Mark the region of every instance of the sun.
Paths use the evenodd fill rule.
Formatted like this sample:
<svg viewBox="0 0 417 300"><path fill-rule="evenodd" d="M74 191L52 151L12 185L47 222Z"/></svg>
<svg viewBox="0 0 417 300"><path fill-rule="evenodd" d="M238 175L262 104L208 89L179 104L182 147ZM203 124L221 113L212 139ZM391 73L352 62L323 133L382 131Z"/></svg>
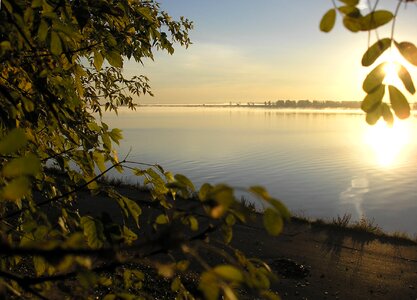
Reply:
<svg viewBox="0 0 417 300"><path fill-rule="evenodd" d="M383 167L390 167L399 162L402 153L406 148L407 144L411 143L411 130L409 121L402 121L396 119L392 127L388 126L385 122L381 120L373 126L369 126L365 131L364 138L365 143L372 149L372 154L378 164Z"/></svg>

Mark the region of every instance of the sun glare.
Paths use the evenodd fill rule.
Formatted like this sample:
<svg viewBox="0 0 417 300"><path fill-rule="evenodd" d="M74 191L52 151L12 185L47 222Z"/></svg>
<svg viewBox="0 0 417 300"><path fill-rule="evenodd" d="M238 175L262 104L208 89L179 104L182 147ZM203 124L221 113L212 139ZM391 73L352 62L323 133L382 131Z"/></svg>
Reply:
<svg viewBox="0 0 417 300"><path fill-rule="evenodd" d="M392 61L388 61L384 68L385 77L383 83L387 85L399 86L401 85L401 81L399 77L398 76L398 71L400 70L400 66L397 62L390 60Z"/></svg>
<svg viewBox="0 0 417 300"><path fill-rule="evenodd" d="M381 166L388 167L395 165L399 160L401 152L405 150L407 144L410 143L411 135L410 122L395 120L394 125L390 128L384 121L380 120L376 125L367 127L364 136L365 143L370 146L377 163Z"/></svg>

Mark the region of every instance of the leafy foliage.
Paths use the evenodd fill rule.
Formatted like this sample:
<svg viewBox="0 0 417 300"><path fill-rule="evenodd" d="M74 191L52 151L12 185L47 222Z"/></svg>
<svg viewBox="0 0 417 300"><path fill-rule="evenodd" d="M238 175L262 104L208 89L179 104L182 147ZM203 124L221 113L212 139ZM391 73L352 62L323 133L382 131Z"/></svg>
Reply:
<svg viewBox="0 0 417 300"><path fill-rule="evenodd" d="M0 297L36 298L90 298L101 295L104 299L128 299L153 297L146 283L150 275L165 281L174 296L180 299L193 299L193 294L200 293L209 299L217 299L219 295L232 300L238 296L237 287L245 288L262 297L272 299L278 298L268 287L275 278L267 265L247 258L237 250L224 246L233 239L233 225L250 220L251 212L237 201L233 188L229 186L204 184L198 191L186 176L169 173L159 166L119 159L114 147L123 138L120 130L111 128L100 119L104 110L116 111L121 104L135 110L134 97L152 93L147 78L142 75L126 78L123 73L124 62L129 58L143 64L145 59L153 59L153 51L160 50L174 53L174 43L188 47L192 22L182 17L176 22L153 1L137 0L106 1L102 0L3 0L0 15L0 289ZM149 189L150 198L127 196L112 186L98 181L112 169L122 172L132 171ZM283 220L290 216L285 207L259 186L247 190L269 206L264 221L267 231L274 235L281 233ZM94 203L98 199L109 199L119 210L111 209L100 215L79 209L82 202ZM184 279L191 263L200 265L199 290L190 290ZM224 248L210 245L209 236L220 231ZM223 253L218 265L205 259L205 253ZM160 259L148 260L158 254Z"/></svg>
<svg viewBox="0 0 417 300"><path fill-rule="evenodd" d="M399 42L394 39L395 28L395 24L399 10L403 6L408 2L415 2L415 0L399 0L396 8L394 12L378 9L379 1L368 1L369 9L369 13L364 16L359 7L359 1L355 0L339 0L337 1L332 1L334 8L325 13L320 23L320 30L324 32L330 32L334 26L336 19L336 12L337 10L343 19L343 24L345 28L352 32L368 32L370 37L371 32L375 32L376 42L368 47L362 58L362 65L366 67L372 66L379 57L389 49L392 49L394 45L405 59L416 67L417 65L417 47L412 43L407 41ZM413 82L412 78L405 66L395 62L384 61L378 65L368 74L363 83L363 89L367 94L364 99L361 107L366 113L366 120L369 124L373 125L382 117L388 124L392 125L394 121L392 110L399 119L409 118L410 113L410 106L405 96L396 86L382 84L387 74L386 69L389 64L393 64L399 78L403 83L405 88L410 94L414 95L416 91ZM391 33L390 37L380 38L377 31L381 26L391 23ZM386 87L388 88L390 101L390 106L383 102Z"/></svg>

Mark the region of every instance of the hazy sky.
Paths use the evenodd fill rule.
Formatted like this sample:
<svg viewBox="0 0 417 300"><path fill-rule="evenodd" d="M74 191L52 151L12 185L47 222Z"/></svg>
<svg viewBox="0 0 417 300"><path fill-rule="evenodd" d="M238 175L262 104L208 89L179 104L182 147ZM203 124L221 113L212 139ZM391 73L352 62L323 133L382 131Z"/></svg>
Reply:
<svg viewBox="0 0 417 300"><path fill-rule="evenodd" d="M160 6L175 18L185 16L194 22L195 29L190 33L193 44L187 49L182 49L178 46L173 56L163 53L156 53L155 62L149 61L143 66L133 63L125 64L126 74L143 74L149 77L155 97L145 97L139 100L143 103L190 103L257 102L282 99L362 100L364 94L361 89L361 84L364 77L371 69L361 67L360 60L367 46L367 33L352 34L342 27L340 15L335 29L329 35L319 31L318 25L322 16L332 5L330 0L262 0L258 1L234 0L162 0ZM406 40L417 41L414 29L417 28L417 6L410 3L406 9L401 11L396 36L399 41ZM380 37L389 36L390 25L386 30L380 30ZM398 1L390 0L381 0L392 6ZM415 102L415 96L408 99ZM417 76L414 70L412 75Z"/></svg>

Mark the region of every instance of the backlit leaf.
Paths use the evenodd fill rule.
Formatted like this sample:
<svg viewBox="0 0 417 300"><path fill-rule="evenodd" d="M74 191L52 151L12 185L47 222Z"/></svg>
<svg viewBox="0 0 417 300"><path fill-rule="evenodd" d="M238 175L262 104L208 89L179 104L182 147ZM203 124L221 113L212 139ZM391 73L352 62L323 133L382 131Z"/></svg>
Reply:
<svg viewBox="0 0 417 300"><path fill-rule="evenodd" d="M382 105L380 104L376 106L376 108L371 111L367 113L366 117L366 121L369 125L373 125L377 123L377 122L380 118L382 115Z"/></svg>
<svg viewBox="0 0 417 300"><path fill-rule="evenodd" d="M230 265L219 265L213 269L213 272L224 279L229 281L233 281L238 282L243 281L244 278L240 270Z"/></svg>
<svg viewBox="0 0 417 300"><path fill-rule="evenodd" d="M270 199L270 195L269 194L265 188L261 186L253 186L249 188L249 191L261 198L265 200L269 200Z"/></svg>
<svg viewBox="0 0 417 300"><path fill-rule="evenodd" d="M359 0L338 0L341 2L345 3L347 5L354 6L358 4L359 4Z"/></svg>
<svg viewBox="0 0 417 300"><path fill-rule="evenodd" d="M408 118L410 115L410 107L408 102L404 95L395 87L390 85L391 86L388 86L390 98L391 105L393 110L394 110L395 114L398 118L403 119Z"/></svg>
<svg viewBox="0 0 417 300"><path fill-rule="evenodd" d="M392 126L394 121L394 118L390 108L386 103L382 103L382 115L385 122L390 126Z"/></svg>
<svg viewBox="0 0 417 300"><path fill-rule="evenodd" d="M376 90L378 88L379 88L383 81L386 75L384 69L386 65L386 63L385 62L380 64L376 67L368 74L363 83L363 90L369 94Z"/></svg>
<svg viewBox="0 0 417 300"><path fill-rule="evenodd" d="M263 220L264 226L267 231L270 235L276 236L280 234L283 228L283 222L282 217L273 209L269 208L267 209L266 209L263 216Z"/></svg>
<svg viewBox="0 0 417 300"><path fill-rule="evenodd" d="M405 59L409 61L412 64L416 66L417 66L417 48L413 43L407 42L402 42L400 43L395 43L399 51Z"/></svg>
<svg viewBox="0 0 417 300"><path fill-rule="evenodd" d="M359 18L346 15L343 19L343 23L345 27L346 28L352 32L357 32L361 30L361 26L362 26Z"/></svg>
<svg viewBox="0 0 417 300"><path fill-rule="evenodd" d="M103 226L101 222L89 216L85 216L81 217L81 225L83 229L84 235L86 237L88 245L92 248L95 249L102 248L104 244L105 238L103 230Z"/></svg>
<svg viewBox="0 0 417 300"><path fill-rule="evenodd" d="M3 189L1 192L1 196L6 200L18 200L25 196L29 193L31 184L30 185L30 180L26 177L18 177L9 182Z"/></svg>
<svg viewBox="0 0 417 300"><path fill-rule="evenodd" d="M364 99L361 104L361 109L366 112L370 112L376 108L377 108L380 103L381 103L385 93L385 85L380 85L378 88L371 93L367 94L367 95Z"/></svg>
<svg viewBox="0 0 417 300"><path fill-rule="evenodd" d="M104 59L102 55L99 51L95 51L94 54L94 59L93 63L96 70L96 71L100 71L103 63Z"/></svg>
<svg viewBox="0 0 417 300"><path fill-rule="evenodd" d="M362 18L361 19L361 30L366 31L375 29L386 24L392 20L394 16L393 16L392 12L385 10L379 10L370 13Z"/></svg>
<svg viewBox="0 0 417 300"><path fill-rule="evenodd" d="M398 75L399 77L402 81L406 89L412 94L414 94L416 90L415 89L411 75L405 67L401 65L399 65Z"/></svg>
<svg viewBox="0 0 417 300"><path fill-rule="evenodd" d="M24 130L20 128L16 128L11 131L4 137L0 140L0 154L10 154L15 152L22 148L26 145L27 141Z"/></svg>
<svg viewBox="0 0 417 300"><path fill-rule="evenodd" d="M104 172L106 170L105 161L103 154L98 151L94 151L93 154L93 158L94 160L101 172Z"/></svg>
<svg viewBox="0 0 417 300"><path fill-rule="evenodd" d="M176 174L174 177L176 181L177 181L182 184L186 187L188 187L193 193L195 190L195 188L192 182L185 176L181 174Z"/></svg>
<svg viewBox="0 0 417 300"><path fill-rule="evenodd" d="M368 66L372 65L375 61L384 51L390 47L391 43L391 39L389 38L383 38L385 39L380 40L375 43L370 47L368 49L365 53L362 58L362 65L364 66Z"/></svg>
<svg viewBox="0 0 417 300"><path fill-rule="evenodd" d="M334 26L335 25L336 17L336 13L335 9L329 9L322 18L319 27L320 25L320 30L324 32L330 32Z"/></svg>
<svg viewBox="0 0 417 300"><path fill-rule="evenodd" d="M169 218L166 215L162 214L160 215L156 218L155 223L158 224L162 225L163 224L167 224L169 222Z"/></svg>
<svg viewBox="0 0 417 300"><path fill-rule="evenodd" d="M25 157L17 158L11 161L4 166L2 172L5 177L15 177L25 175L30 175L34 176L38 174L41 166L40 161L34 154L29 154Z"/></svg>
<svg viewBox="0 0 417 300"><path fill-rule="evenodd" d="M125 197L123 197L123 200L125 204L127 209L134 220L138 228L139 228L139 216L141 215L142 211L139 205L134 201Z"/></svg>
<svg viewBox="0 0 417 300"><path fill-rule="evenodd" d="M115 51L108 51L105 56L111 66L112 65L113 67L117 67L119 68L123 67L123 60L119 52Z"/></svg>

